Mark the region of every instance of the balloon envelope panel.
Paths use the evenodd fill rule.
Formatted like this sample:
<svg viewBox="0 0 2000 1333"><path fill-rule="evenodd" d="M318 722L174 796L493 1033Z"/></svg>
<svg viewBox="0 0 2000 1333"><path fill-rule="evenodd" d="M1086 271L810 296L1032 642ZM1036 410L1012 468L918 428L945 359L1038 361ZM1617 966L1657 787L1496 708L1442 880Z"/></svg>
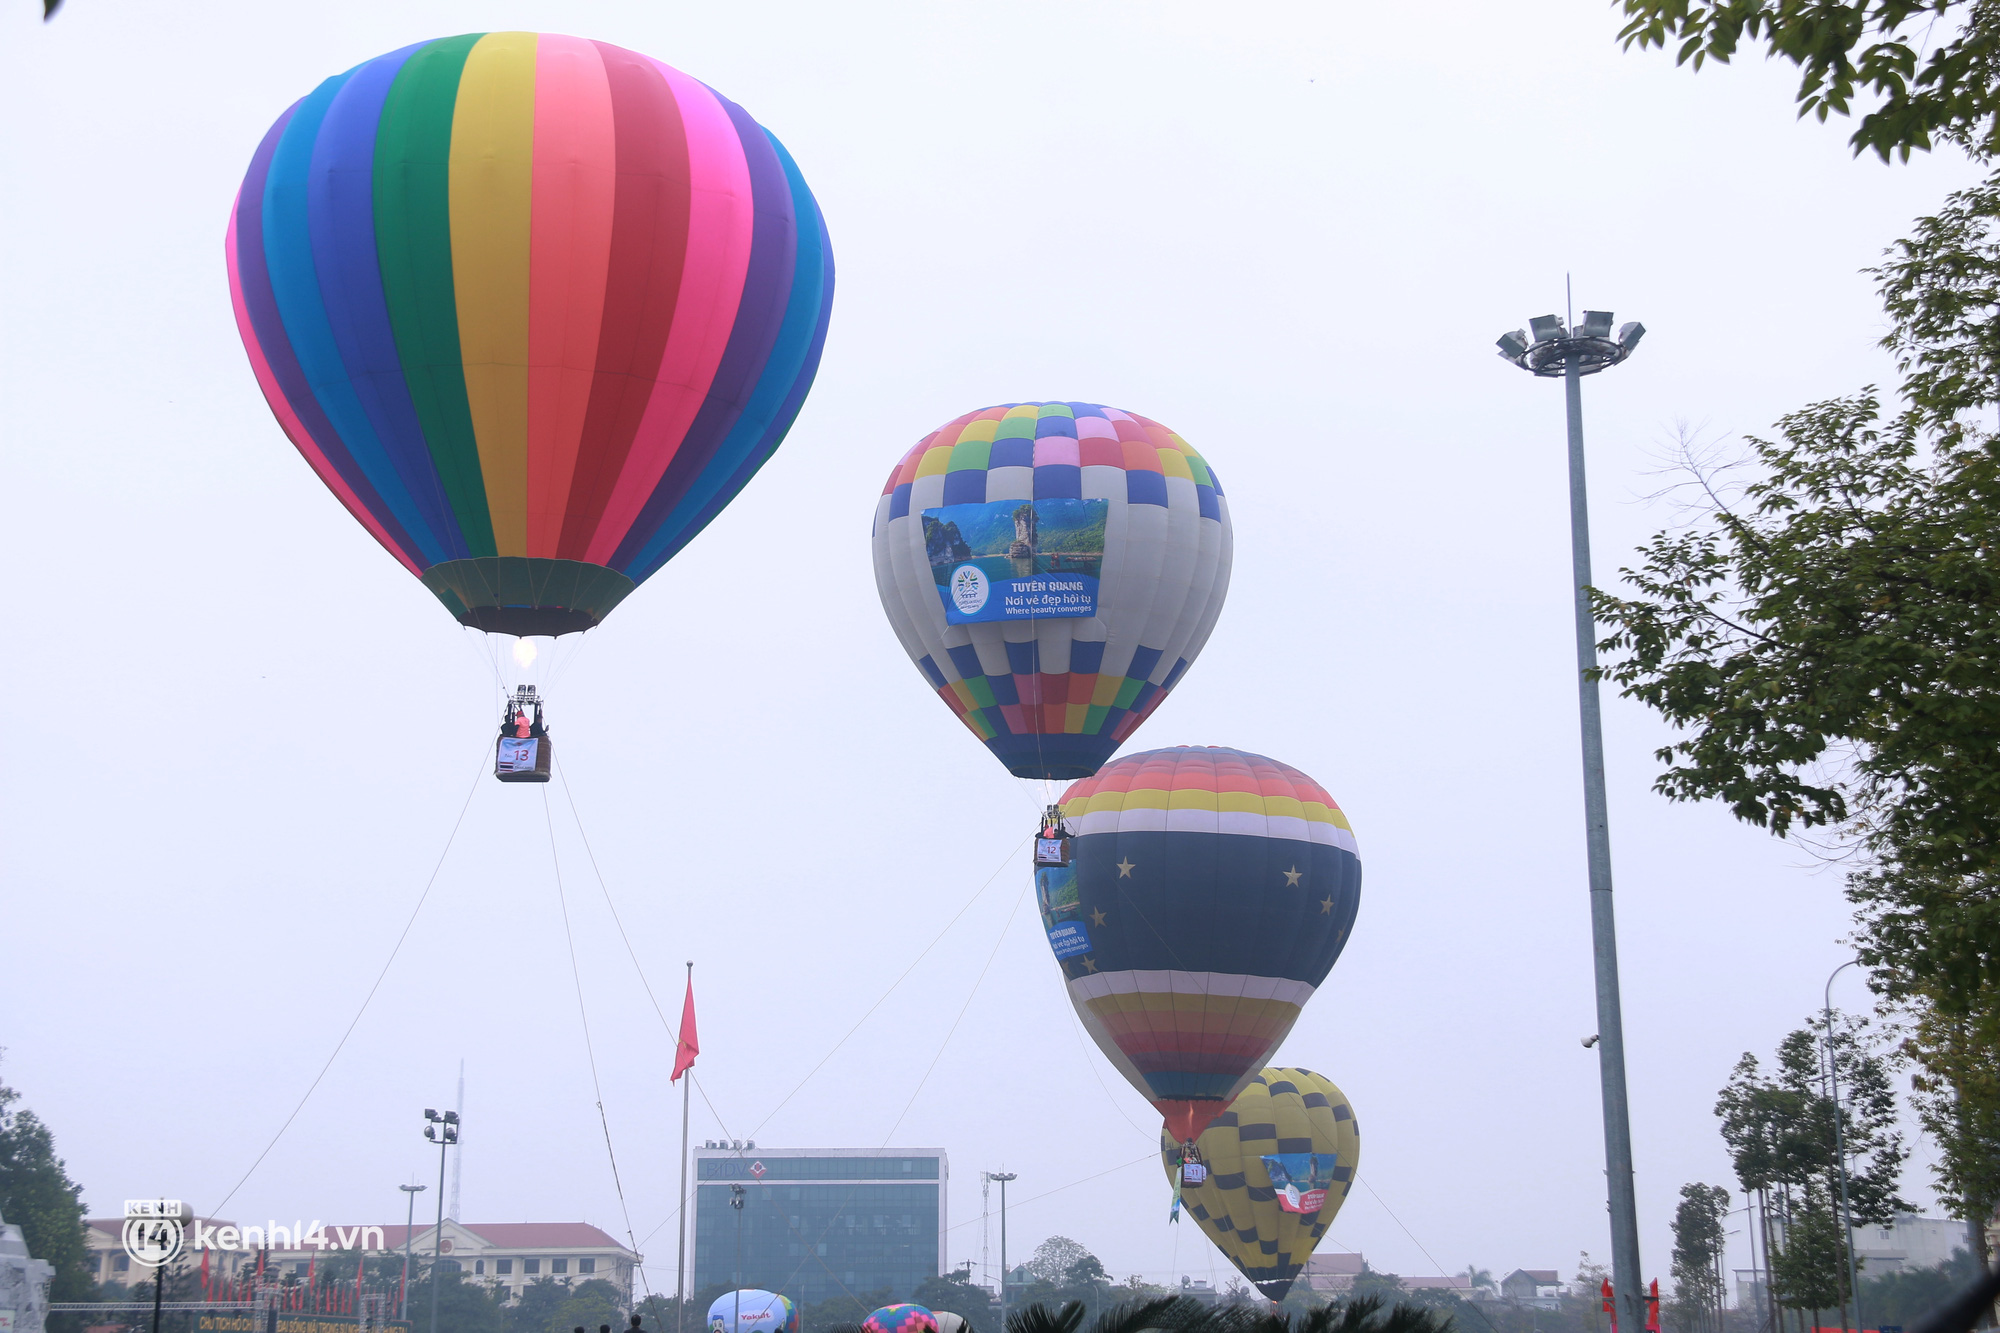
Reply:
<svg viewBox="0 0 2000 1333"><path fill-rule="evenodd" d="M1352 1184L1359 1157L1359 1127L1343 1093L1328 1079L1305 1069L1267 1068L1260 1071L1221 1115L1198 1137L1198 1150L1210 1173L1203 1183L1181 1188L1190 1215L1238 1269L1270 1300L1281 1301L1334 1219ZM1316 1209L1303 1213L1291 1210L1273 1183L1266 1156L1311 1154L1325 1161L1324 1196ZM1162 1157L1170 1183L1180 1162L1180 1142L1162 1133Z"/></svg>
<svg viewBox="0 0 2000 1333"><path fill-rule="evenodd" d="M267 401L293 443L354 516L465 623L516 634L557 634L588 628L698 533L768 459L789 428L819 365L834 275L820 211L791 157L742 108L676 69L613 45L551 34L494 31L414 44L329 79L278 118L257 148L231 214L225 249L238 328Z"/></svg>
<svg viewBox="0 0 2000 1333"><path fill-rule="evenodd" d="M798 1322L794 1305L787 1297L758 1289L745 1289L726 1293L712 1303L708 1312L707 1326L710 1333L796 1333Z"/></svg>
<svg viewBox="0 0 2000 1333"><path fill-rule="evenodd" d="M884 1307L871 1313L861 1325L863 1333L938 1333L937 1320L930 1310L919 1305L904 1303Z"/></svg>
<svg viewBox="0 0 2000 1333"><path fill-rule="evenodd" d="M1201 651L1220 612L1231 575L1231 532L1227 503L1215 473L1193 446L1158 422L1118 409L1079 401L997 405L958 418L921 439L893 469L878 501L873 533L876 579L886 613L909 656L953 713L1017 776L1066 779L1090 775L1151 714ZM1096 567L1095 615L969 624L949 624L933 562L951 559L928 539L923 512L949 506L1062 500L1099 501L1103 506L1102 559Z"/></svg>
<svg viewBox="0 0 2000 1333"><path fill-rule="evenodd" d="M1070 867L1037 870L1038 905L1076 1012L1105 1055L1167 1118L1179 1139L1188 1139L1241 1090L1275 1051L1344 948L1358 910L1362 871L1353 832L1332 796L1301 771L1259 755L1221 747L1178 747L1125 756L1068 789L1061 805L1073 837Z"/></svg>

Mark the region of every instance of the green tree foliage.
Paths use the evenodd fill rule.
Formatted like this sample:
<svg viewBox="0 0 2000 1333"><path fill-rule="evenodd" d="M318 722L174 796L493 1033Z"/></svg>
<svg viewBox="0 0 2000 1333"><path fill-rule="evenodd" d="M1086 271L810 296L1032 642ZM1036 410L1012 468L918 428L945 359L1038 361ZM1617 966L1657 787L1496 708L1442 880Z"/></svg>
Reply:
<svg viewBox="0 0 2000 1333"><path fill-rule="evenodd" d="M1675 48L1676 62L1699 68L1708 60L1726 63L1746 44L1791 62L1802 71L1796 99L1802 116L1850 115L1858 95L1878 101L1861 119L1850 141L1857 154L1872 148L1885 162L1944 139L1984 158L2000 143L2000 5L1993 0L1637 0L1619 0L1628 19L1619 36L1626 46Z"/></svg>
<svg viewBox="0 0 2000 1333"><path fill-rule="evenodd" d="M686 1301L684 1314L671 1294L651 1294L633 1305L633 1313L640 1314L647 1333L706 1333L706 1313L713 1301L732 1288L725 1284L712 1284L691 1294Z"/></svg>
<svg viewBox="0 0 2000 1333"><path fill-rule="evenodd" d="M831 1333L835 1330L856 1328L872 1311L890 1303L893 1298L888 1287L868 1291L841 1294L807 1307L802 1313L803 1333Z"/></svg>
<svg viewBox="0 0 2000 1333"><path fill-rule="evenodd" d="M2000 1047L2000 1005L1989 991L1947 1006L1927 996L1911 1000L1904 1050L1916 1067L1913 1100L1922 1126L1939 1149L1932 1168L1935 1191L1952 1216L1972 1223L1973 1252L1981 1266L1992 1263L1983 1223L2000 1213L2000 1067L1993 1055Z"/></svg>
<svg viewBox="0 0 2000 1333"><path fill-rule="evenodd" d="M1654 785L1671 799L1724 799L1739 818L1783 834L1862 816L1856 830L1871 846L1911 866L1959 873L2000 868L2000 596L2000 454L1986 446L1918 455L1923 436L1907 414L1883 430L1874 393L1809 406L1779 421L1780 441L1750 440L1762 473L1736 505L1717 504L1712 522L1657 534L1643 551L1643 568L1623 571L1637 597L1596 596L1597 616L1615 630L1600 646L1621 656L1603 673L1688 734L1657 753L1669 766ZM1819 772L1828 761L1844 761L1845 776Z"/></svg>
<svg viewBox="0 0 2000 1333"><path fill-rule="evenodd" d="M1032 1280L1024 1289L1010 1282L1009 1304L1039 1304L1056 1311L1074 1302L1087 1316L1113 1307L1112 1284L1101 1262L1088 1249L1070 1238L1058 1235L1041 1242L1028 1262L1020 1267Z"/></svg>
<svg viewBox="0 0 2000 1333"><path fill-rule="evenodd" d="M1807 1180L1788 1201L1781 1245L1773 1252L1770 1265L1771 1295L1777 1304L1799 1311L1845 1310L1851 1297L1848 1263L1832 1191L1823 1180Z"/></svg>
<svg viewBox="0 0 2000 1333"><path fill-rule="evenodd" d="M408 1295L409 1318L417 1328L428 1329L434 1279L437 1284L439 1333L515 1333L510 1311L504 1310L495 1291L484 1282L468 1279L462 1271L448 1261L442 1266L425 1265L420 1269L413 1264ZM531 1333L543 1333L542 1327L537 1327Z"/></svg>
<svg viewBox="0 0 2000 1333"><path fill-rule="evenodd" d="M931 1278L918 1286L909 1297L911 1301L934 1311L947 1311L964 1317L976 1333L999 1333L1000 1323L987 1291L972 1281L971 1266L967 1264L946 1274Z"/></svg>
<svg viewBox="0 0 2000 1333"><path fill-rule="evenodd" d="M512 1304L504 1308L505 1333L545 1333L570 1295L568 1285L560 1279L544 1275L524 1284L519 1295ZM411 1310L416 1313L424 1309L412 1297Z"/></svg>
<svg viewBox="0 0 2000 1333"><path fill-rule="evenodd" d="M1940 1001L2000 985L2000 440L1989 427L2000 395L2000 177L1954 194L1874 271L1892 328L1882 343L1895 354L1903 378L1892 416L1873 389L1812 405L1779 420L1776 440L1750 440L1752 479L1737 491L1702 473L1708 512L1691 527L1657 533L1625 575L1633 596L1593 595L1613 659L1604 674L1685 733L1657 756L1667 766L1654 785L1670 798L1724 800L1738 817L1784 836L1820 825L1840 830L1870 859L1848 886L1863 915L1862 957L1904 991Z"/></svg>
<svg viewBox="0 0 2000 1333"><path fill-rule="evenodd" d="M1906 1151L1897 1125L1897 1105L1885 1060L1868 1044L1867 1021L1835 1015L1833 1035L1834 1072L1839 1082L1839 1100L1829 1095L1819 1033L1810 1027L1790 1033L1778 1046L1773 1076L1766 1076L1754 1054L1741 1057L1715 1106L1740 1184L1756 1197L1763 1249L1769 1257L1772 1300L1798 1312L1845 1310L1849 1295L1846 1254L1834 1201L1838 1198L1840 1149L1846 1153L1848 1202L1855 1222L1885 1222L1907 1207L1897 1192Z"/></svg>
<svg viewBox="0 0 2000 1333"><path fill-rule="evenodd" d="M79 1185L68 1177L64 1161L56 1155L53 1134L32 1110L15 1109L21 1094L0 1082L0 1217L21 1228L31 1255L49 1262L54 1270L49 1295L51 1302L93 1300L96 1286L85 1238L85 1210ZM79 1325L73 1316L58 1314L49 1319L50 1333L72 1333Z"/></svg>
<svg viewBox="0 0 2000 1333"><path fill-rule="evenodd" d="M569 1290L568 1296L555 1311L546 1327L546 1333L569 1333L580 1326L588 1333L598 1333L607 1324L614 1333L622 1333L626 1326L625 1313L619 1289L608 1280L593 1278L582 1281Z"/></svg>
<svg viewBox="0 0 2000 1333"><path fill-rule="evenodd" d="M1697 1182L1684 1185L1673 1222L1672 1272L1674 1283L1674 1324L1688 1333L1720 1333L1726 1292L1722 1268L1730 1196L1727 1190Z"/></svg>
<svg viewBox="0 0 2000 1333"><path fill-rule="evenodd" d="M1863 1310L1870 1325L1914 1325L1923 1316L1935 1310L1972 1281L1980 1272L1976 1261L1962 1248L1946 1263L1937 1267L1905 1269L1871 1277L1864 1271L1861 1285Z"/></svg>
<svg viewBox="0 0 2000 1333"><path fill-rule="evenodd" d="M1408 1293L1399 1274L1380 1272L1373 1269L1363 1260L1362 1270L1355 1278L1351 1288L1351 1296L1355 1299L1373 1299L1392 1302L1406 1297Z"/></svg>
<svg viewBox="0 0 2000 1333"><path fill-rule="evenodd" d="M1826 1088L1820 1045L1822 1034L1809 1027L1789 1033L1777 1050L1775 1076L1765 1077L1755 1056L1745 1052L1718 1098L1716 1110L1740 1182L1746 1190L1798 1187L1832 1179L1836 1168L1835 1105ZM1856 1221L1886 1222L1908 1207L1897 1193L1906 1150L1899 1130L1893 1086L1884 1058L1866 1045L1867 1022L1835 1013L1834 1040L1839 1088L1840 1141L1848 1160L1849 1203Z"/></svg>

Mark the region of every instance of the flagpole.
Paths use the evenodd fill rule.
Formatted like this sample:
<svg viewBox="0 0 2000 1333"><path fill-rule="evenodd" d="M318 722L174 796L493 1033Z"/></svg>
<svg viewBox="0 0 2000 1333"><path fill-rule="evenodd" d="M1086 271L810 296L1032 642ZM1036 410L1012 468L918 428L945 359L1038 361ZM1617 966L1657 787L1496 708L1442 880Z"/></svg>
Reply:
<svg viewBox="0 0 2000 1333"><path fill-rule="evenodd" d="M683 1083L683 1119L680 1161L679 1232L677 1268L676 1333L684 1333L687 1212L687 1178L689 1154L690 1079ZM676 1066L680 1064L682 1056L679 1046L685 1043L686 1033L677 1035ZM687 992L691 1006L692 964L690 959L687 964ZM683 1074L677 1067L676 1078Z"/></svg>

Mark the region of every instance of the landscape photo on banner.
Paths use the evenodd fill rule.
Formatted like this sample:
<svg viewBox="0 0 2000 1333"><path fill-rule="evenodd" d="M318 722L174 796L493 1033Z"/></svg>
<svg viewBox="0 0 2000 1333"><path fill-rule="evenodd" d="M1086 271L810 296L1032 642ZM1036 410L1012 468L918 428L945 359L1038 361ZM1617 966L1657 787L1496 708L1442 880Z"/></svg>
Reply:
<svg viewBox="0 0 2000 1333"><path fill-rule="evenodd" d="M1268 1172L1281 1209L1290 1213L1309 1214L1318 1212L1325 1202L1333 1171L1337 1163L1337 1154L1308 1152L1266 1155L1261 1158Z"/></svg>
<svg viewBox="0 0 2000 1333"><path fill-rule="evenodd" d="M1079 894L1074 867L1039 867L1035 873L1037 893L1048 939L1058 960L1089 952L1092 947L1084 922L1080 919Z"/></svg>
<svg viewBox="0 0 2000 1333"><path fill-rule="evenodd" d="M959 504L927 509L921 513L927 555L949 624L1095 616L1110 502L1103 499L1044 498Z"/></svg>

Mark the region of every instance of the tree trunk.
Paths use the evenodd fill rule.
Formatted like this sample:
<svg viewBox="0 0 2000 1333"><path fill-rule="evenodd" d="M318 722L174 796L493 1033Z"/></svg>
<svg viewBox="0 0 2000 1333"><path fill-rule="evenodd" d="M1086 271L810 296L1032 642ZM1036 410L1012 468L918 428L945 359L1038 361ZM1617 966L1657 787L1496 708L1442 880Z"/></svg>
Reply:
<svg viewBox="0 0 2000 1333"><path fill-rule="evenodd" d="M1770 1197L1760 1189L1756 1194L1756 1226L1758 1230L1758 1239L1764 1240L1764 1309L1758 1313L1762 1319L1762 1329L1768 1333L1778 1333L1778 1299L1772 1295L1772 1280L1770 1276Z"/></svg>
<svg viewBox="0 0 2000 1333"><path fill-rule="evenodd" d="M1991 1247L1988 1242L1986 1224L1983 1220L1969 1223L1974 1253L1982 1270L1989 1270L1992 1265ZM1996 1326L1996 1318L2000 1318L2000 1301L1983 1311L1976 1328L1991 1328Z"/></svg>

